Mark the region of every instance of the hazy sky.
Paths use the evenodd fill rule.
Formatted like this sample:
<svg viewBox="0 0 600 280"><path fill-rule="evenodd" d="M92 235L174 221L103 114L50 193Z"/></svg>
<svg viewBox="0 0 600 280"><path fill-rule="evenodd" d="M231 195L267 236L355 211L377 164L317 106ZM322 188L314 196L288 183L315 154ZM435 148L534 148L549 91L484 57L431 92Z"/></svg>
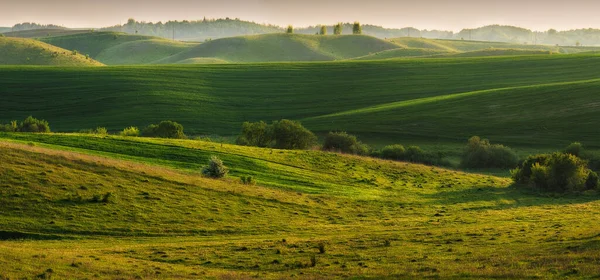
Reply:
<svg viewBox="0 0 600 280"><path fill-rule="evenodd" d="M458 31L463 28L477 27L490 24L502 24L515 25L536 30L587 28L600 28L600 18L597 14L600 9L600 0L505 0L501 1L483 0L345 0L220 0L213 1L203 0L0 0L0 26L11 26L17 23L29 21L47 24L51 23L72 27L101 27L123 23L130 17L144 21L196 20L205 17L211 18L228 17L281 25L306 26L310 25L357 21L390 27L403 27L410 26L422 29L438 29Z"/></svg>

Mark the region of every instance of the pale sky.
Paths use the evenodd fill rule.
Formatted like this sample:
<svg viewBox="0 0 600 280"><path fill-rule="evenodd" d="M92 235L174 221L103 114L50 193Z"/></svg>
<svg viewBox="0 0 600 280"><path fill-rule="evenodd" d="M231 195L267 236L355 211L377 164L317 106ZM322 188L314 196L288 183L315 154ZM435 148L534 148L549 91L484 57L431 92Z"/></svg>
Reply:
<svg viewBox="0 0 600 280"><path fill-rule="evenodd" d="M493 24L513 25L541 31L551 28L562 30L581 28L600 28L600 0L506 0L502 1L482 0L394 0L302 0L218 0L214 1L202 0L0 0L0 26L8 27L21 22L36 22L46 24L55 24L71 27L102 27L124 23L130 17L140 21L199 20L203 18L222 18L227 17L285 26L289 24L299 27L311 25L358 21L390 28L413 27L421 29L434 29L458 31L464 28L470 28Z"/></svg>

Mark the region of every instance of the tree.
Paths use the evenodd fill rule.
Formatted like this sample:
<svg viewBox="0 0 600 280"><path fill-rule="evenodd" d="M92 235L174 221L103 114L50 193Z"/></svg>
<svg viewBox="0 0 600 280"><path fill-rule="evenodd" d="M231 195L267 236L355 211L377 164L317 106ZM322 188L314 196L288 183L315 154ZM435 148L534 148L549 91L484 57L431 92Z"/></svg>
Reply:
<svg viewBox="0 0 600 280"><path fill-rule="evenodd" d="M147 127L143 132L143 136L149 137L168 138L182 139L186 137L183 130L183 126L177 122L169 121L161 121L158 125L152 124Z"/></svg>
<svg viewBox="0 0 600 280"><path fill-rule="evenodd" d="M511 168L517 166L518 162L518 155L511 149L502 145L492 144L486 139L482 139L478 136L474 136L469 139L461 158L461 166L467 168Z"/></svg>
<svg viewBox="0 0 600 280"><path fill-rule="evenodd" d="M310 131L302 126L300 122L289 120L283 119L280 121L274 121L272 125L274 143L274 147L280 149L307 149L313 146L317 139L315 135Z"/></svg>
<svg viewBox="0 0 600 280"><path fill-rule="evenodd" d="M325 26L321 26L319 34L322 35L327 35L327 27Z"/></svg>
<svg viewBox="0 0 600 280"><path fill-rule="evenodd" d="M209 161L209 165L204 167L202 171L203 174L208 177L215 178L221 178L225 177L228 173L229 172L228 168L224 165L221 159L220 159L216 156L212 156Z"/></svg>
<svg viewBox="0 0 600 280"><path fill-rule="evenodd" d="M363 155L368 155L370 148L365 144L364 144L357 139L356 136L348 134L345 132L329 132L325 138L324 143L322 149L326 151L337 151L345 153Z"/></svg>
<svg viewBox="0 0 600 280"><path fill-rule="evenodd" d="M356 22L354 22L353 27L353 33L354 35L358 35L362 34L362 27L358 21Z"/></svg>
<svg viewBox="0 0 600 280"><path fill-rule="evenodd" d="M289 25L287 28L287 29L286 33L288 34L292 34L294 33L294 29L292 25Z"/></svg>
<svg viewBox="0 0 600 280"><path fill-rule="evenodd" d="M272 127L268 125L265 122L262 121L253 123L249 122L243 122L241 134L235 142L239 145L253 146L260 147L268 147L273 140L273 134Z"/></svg>
<svg viewBox="0 0 600 280"><path fill-rule="evenodd" d="M554 29L550 29L547 31L548 35L552 36L557 34L557 30Z"/></svg>
<svg viewBox="0 0 600 280"><path fill-rule="evenodd" d="M334 26L334 35L341 35L343 30L343 24L341 23L339 23Z"/></svg>

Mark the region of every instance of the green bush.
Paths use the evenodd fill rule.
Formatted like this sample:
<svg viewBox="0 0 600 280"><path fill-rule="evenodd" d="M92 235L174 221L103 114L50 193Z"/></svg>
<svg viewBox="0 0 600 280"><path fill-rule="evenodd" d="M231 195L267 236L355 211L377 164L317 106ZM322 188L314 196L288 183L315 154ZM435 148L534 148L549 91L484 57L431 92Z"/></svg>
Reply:
<svg viewBox="0 0 600 280"><path fill-rule="evenodd" d="M486 139L481 139L477 136L470 138L461 158L461 166L465 168L510 168L515 167L518 163L518 157L515 152L511 149L502 145L493 145Z"/></svg>
<svg viewBox="0 0 600 280"><path fill-rule="evenodd" d="M345 132L329 132L324 139L324 143L322 149L326 151L333 151L351 154L363 155L367 155L369 153L370 149L368 145L364 144L357 139L356 136L348 134Z"/></svg>
<svg viewBox="0 0 600 280"><path fill-rule="evenodd" d="M403 145L397 144L393 145L389 145L384 147L380 152L380 157L385 159L396 160L404 160L406 155L406 150Z"/></svg>
<svg viewBox="0 0 600 280"><path fill-rule="evenodd" d="M215 156L212 156L209 161L209 165L203 168L202 172L205 176L213 178L222 178L226 176L229 171L227 167L223 164L222 160Z"/></svg>
<svg viewBox="0 0 600 280"><path fill-rule="evenodd" d="M272 125L273 137L274 142L273 147L280 149L306 149L310 148L315 144L317 139L315 135L309 130L302 126L300 122L289 120L283 119L280 121L274 121Z"/></svg>
<svg viewBox="0 0 600 280"><path fill-rule="evenodd" d="M587 167L587 162L571 154L561 153L554 153L550 155L541 155L531 156L518 167L511 171L513 178L515 182L533 187L541 191L558 192L564 192L581 191L596 188L598 183L598 176Z"/></svg>
<svg viewBox="0 0 600 280"><path fill-rule="evenodd" d="M242 176L240 179L241 183L245 185L255 185L256 183L255 179L251 176Z"/></svg>
<svg viewBox="0 0 600 280"><path fill-rule="evenodd" d="M138 128L133 126L123 129L120 133L121 136L136 137L140 135L140 132Z"/></svg>
<svg viewBox="0 0 600 280"><path fill-rule="evenodd" d="M273 131L271 126L261 120L260 122L250 123L252 122L243 122L241 134L237 139L236 142L239 145L251 146L262 147L266 147L270 146L273 140Z"/></svg>
<svg viewBox="0 0 600 280"><path fill-rule="evenodd" d="M563 152L569 154L579 157L582 155L583 150L583 146L582 144L578 142L573 142L575 143L572 143L564 149L566 150Z"/></svg>
<svg viewBox="0 0 600 280"><path fill-rule="evenodd" d="M158 125L152 124L145 128L141 135L148 137L168 138L179 139L185 139L186 137L183 130L184 130L182 125L176 122L170 121L161 121Z"/></svg>
<svg viewBox="0 0 600 280"><path fill-rule="evenodd" d="M46 133L50 132L50 128L48 122L44 120L39 120L30 116L29 116L22 122L16 126L16 122L12 122L10 125L11 130L12 128L16 129L13 131L23 132Z"/></svg>
<svg viewBox="0 0 600 280"><path fill-rule="evenodd" d="M107 129L104 127L98 127L94 130L94 134L101 135L107 135L108 133Z"/></svg>

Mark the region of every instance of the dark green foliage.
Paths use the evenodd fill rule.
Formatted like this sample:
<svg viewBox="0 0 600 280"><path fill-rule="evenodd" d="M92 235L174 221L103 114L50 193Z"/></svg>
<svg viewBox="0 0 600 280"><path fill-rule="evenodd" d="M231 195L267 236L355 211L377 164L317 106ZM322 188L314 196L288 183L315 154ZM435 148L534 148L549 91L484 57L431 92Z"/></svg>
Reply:
<svg viewBox="0 0 600 280"><path fill-rule="evenodd" d="M362 27L360 23L358 22L354 22L353 27L353 33L354 35L358 35L362 34Z"/></svg>
<svg viewBox="0 0 600 280"><path fill-rule="evenodd" d="M322 149L326 151L333 151L352 154L363 155L367 155L370 149L368 145L364 144L357 139L356 136L348 134L345 132L330 132L326 135Z"/></svg>
<svg viewBox="0 0 600 280"><path fill-rule="evenodd" d="M251 176L241 176L240 179L241 183L245 185L254 185L256 184L256 180Z"/></svg>
<svg viewBox="0 0 600 280"><path fill-rule="evenodd" d="M302 126L299 122L284 119L279 121L275 121L270 125L268 125L262 121L254 123L246 122L242 125L242 130L241 135L237 138L236 142L238 145L242 145L262 147L271 147L281 149L307 149L313 146L316 142L317 138L312 132Z"/></svg>
<svg viewBox="0 0 600 280"><path fill-rule="evenodd" d="M495 144L493 145L486 139L481 139L477 136L470 138L461 158L461 166L467 168L512 168L518 164L518 157L515 152L511 149L502 145Z"/></svg>
<svg viewBox="0 0 600 280"><path fill-rule="evenodd" d="M292 25L289 25L287 28L286 33L288 34L292 34L294 33L294 29Z"/></svg>
<svg viewBox="0 0 600 280"><path fill-rule="evenodd" d="M289 120L284 119L280 121L274 121L272 125L274 145L273 146L274 148L283 149L307 149L312 147L316 143L317 137L309 130L302 126L300 122Z"/></svg>
<svg viewBox="0 0 600 280"><path fill-rule="evenodd" d="M334 26L334 35L341 35L343 31L343 24L341 23L339 23Z"/></svg>
<svg viewBox="0 0 600 280"><path fill-rule="evenodd" d="M225 177L228 173L229 172L228 168L224 165L221 159L216 156L212 156L209 161L209 165L205 167L202 171L203 175L213 178L221 178Z"/></svg>
<svg viewBox="0 0 600 280"><path fill-rule="evenodd" d="M535 188L541 191L558 192L564 192L581 191L594 188L598 185L598 176L588 169L587 162L571 154L561 153L554 153L550 155L541 155L531 156L518 167L511 171L514 181L521 184L525 184Z"/></svg>
<svg viewBox="0 0 600 280"><path fill-rule="evenodd" d="M320 35L327 35L327 26L321 26L319 32Z"/></svg>
<svg viewBox="0 0 600 280"><path fill-rule="evenodd" d="M591 171L588 176L586 180L586 189L590 190L593 189L598 189L599 181L599 177L597 173L593 171Z"/></svg>
<svg viewBox="0 0 600 280"><path fill-rule="evenodd" d="M324 254L326 252L326 248L324 243L319 243L318 246L319 252L320 254Z"/></svg>
<svg viewBox="0 0 600 280"><path fill-rule="evenodd" d="M397 144L395 145L390 145L383 148L380 153L380 157L386 159L397 160L401 160L405 159L405 154L406 150L403 145Z"/></svg>
<svg viewBox="0 0 600 280"><path fill-rule="evenodd" d="M150 137L167 138L182 139L186 138L183 130L183 126L177 122L169 121L161 121L158 125L152 124L145 128L142 134L143 136Z"/></svg>
<svg viewBox="0 0 600 280"><path fill-rule="evenodd" d="M583 150L583 146L582 144L578 142L575 142L566 147L564 152L568 154L575 155L573 156L581 157Z"/></svg>
<svg viewBox="0 0 600 280"><path fill-rule="evenodd" d="M140 132L138 128L133 126L125 128L122 132L121 130L120 134L121 136L125 136L136 137L140 135Z"/></svg>
<svg viewBox="0 0 600 280"><path fill-rule="evenodd" d="M236 142L239 145L253 146L260 147L269 147L273 140L273 134L272 127L268 125L262 121L253 123L249 122L243 122L241 134L237 139Z"/></svg>
<svg viewBox="0 0 600 280"><path fill-rule="evenodd" d="M27 132L42 133L46 133L50 132L50 128L48 122L44 120L39 120L30 116L20 123L17 123L17 121L13 121L12 120L10 124L0 125L0 132Z"/></svg>

